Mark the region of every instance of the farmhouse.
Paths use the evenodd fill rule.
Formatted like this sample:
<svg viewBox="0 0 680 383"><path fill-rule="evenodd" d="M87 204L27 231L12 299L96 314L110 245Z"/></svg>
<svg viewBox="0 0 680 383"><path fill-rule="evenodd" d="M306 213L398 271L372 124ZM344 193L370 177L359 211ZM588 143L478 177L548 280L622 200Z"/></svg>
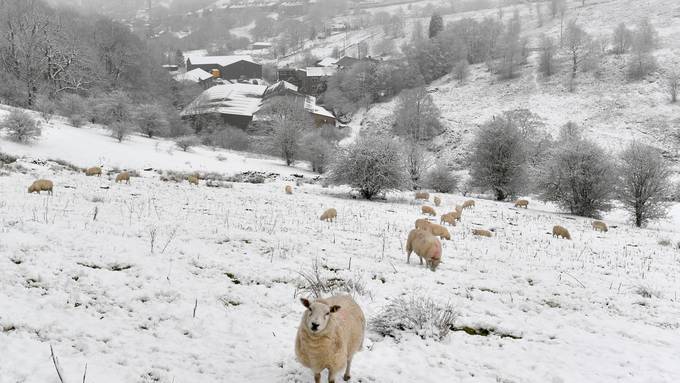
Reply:
<svg viewBox="0 0 680 383"><path fill-rule="evenodd" d="M199 68L197 68L187 72L178 74L174 76L174 79L179 82L183 82L185 81L190 82L197 83L202 86L206 89L213 85L214 81L213 75Z"/></svg>
<svg viewBox="0 0 680 383"><path fill-rule="evenodd" d="M266 86L240 83L217 85L206 90L202 93L183 110L181 111L180 116L184 119L195 119L203 117L217 120L225 124L245 129L252 120L254 113L259 110Z"/></svg>
<svg viewBox="0 0 680 383"><path fill-rule="evenodd" d="M234 55L230 56L190 56L187 60L187 72L199 68L211 74L215 77L227 80L250 79L258 79L262 78L262 66L254 61L250 56L242 55Z"/></svg>
<svg viewBox="0 0 680 383"><path fill-rule="evenodd" d="M303 108L312 116L317 127L327 125L336 126L336 118L332 113L323 107L316 104L316 97L307 95L299 91L298 87L285 81L280 81L268 87L263 96L263 104L265 105L275 98L281 97L285 97L292 100L297 103L300 103Z"/></svg>

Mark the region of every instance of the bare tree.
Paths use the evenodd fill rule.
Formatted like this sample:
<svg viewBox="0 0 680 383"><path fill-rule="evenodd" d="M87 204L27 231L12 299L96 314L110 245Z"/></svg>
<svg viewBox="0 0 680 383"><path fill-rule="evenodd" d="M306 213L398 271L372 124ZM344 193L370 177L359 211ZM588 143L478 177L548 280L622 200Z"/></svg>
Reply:
<svg viewBox="0 0 680 383"><path fill-rule="evenodd" d="M570 57L571 64L570 91L574 91L574 83L581 64L586 60L592 46L590 36L573 20L568 23L565 47Z"/></svg>
<svg viewBox="0 0 680 383"><path fill-rule="evenodd" d="M371 199L380 193L391 190L401 190L408 185L408 176L405 170L400 148L394 140L372 136L370 137L362 137L353 144L339 152L330 169L329 182L338 185L348 185L359 191L364 198Z"/></svg>
<svg viewBox="0 0 680 383"><path fill-rule="evenodd" d="M553 39L547 36L543 36L541 41L540 52L539 65L538 69L540 73L547 77L551 76L555 73L556 69L555 58L556 47Z"/></svg>
<svg viewBox="0 0 680 383"><path fill-rule="evenodd" d="M675 103L677 100L678 91L680 87L680 75L677 71L671 70L667 75L667 80L666 78L667 86L671 103Z"/></svg>
<svg viewBox="0 0 680 383"><path fill-rule="evenodd" d="M620 55L626 53L630 49L632 42L632 32L626 27L625 23L620 23L614 31L613 38L613 52Z"/></svg>
<svg viewBox="0 0 680 383"><path fill-rule="evenodd" d="M136 113L136 120L140 132L150 138L157 136L167 136L169 133L169 124L166 118L163 109L160 105L150 104L141 105Z"/></svg>
<svg viewBox="0 0 680 383"><path fill-rule="evenodd" d="M632 53L628 65L628 77L634 80L642 78L651 72L656 68L656 62L652 54L658 43L658 37L655 29L649 20L645 18L640 21L633 32L631 48Z"/></svg>
<svg viewBox="0 0 680 383"><path fill-rule="evenodd" d="M468 59L464 59L460 60L454 65L452 73L454 78L458 80L462 83L466 80L469 74L469 64L467 60Z"/></svg>
<svg viewBox="0 0 680 383"><path fill-rule="evenodd" d="M425 177L425 186L428 188L440 193L452 193L457 187L458 183L458 179L446 166L439 164L430 170Z"/></svg>
<svg viewBox="0 0 680 383"><path fill-rule="evenodd" d="M295 99L280 98L276 98L269 103L264 109L263 114L271 123L271 131L269 135L269 144L273 152L277 153L286 163L289 166L302 157L303 153L301 144L306 132L314 125L310 115L304 108L302 103Z"/></svg>
<svg viewBox="0 0 680 383"><path fill-rule="evenodd" d="M665 199L670 195L670 185L669 180L671 172L668 164L657 149L634 141L620 154L619 177L620 178L618 192L621 201L631 215L637 227L641 227L650 220L666 217L666 204Z"/></svg>
<svg viewBox="0 0 680 383"><path fill-rule="evenodd" d="M472 186L493 191L496 199L500 201L521 192L526 183L526 174L525 169L526 157L522 134L514 122L503 117L496 117L484 124L476 133L472 146L472 151L470 159L471 166L470 173Z"/></svg>
<svg viewBox="0 0 680 383"><path fill-rule="evenodd" d="M396 113L396 123L394 128L396 133L413 141L417 141L429 139L441 132L442 127L439 121L440 112L427 91L424 87L419 87L414 89L402 91L399 97L399 102Z"/></svg>
<svg viewBox="0 0 680 383"><path fill-rule="evenodd" d="M406 139L404 146L404 157L406 168L412 184L412 187L416 189L420 187L420 182L422 177L429 167L429 163L426 151L417 141Z"/></svg>
<svg viewBox="0 0 680 383"><path fill-rule="evenodd" d="M594 143L582 137L580 130L575 124L569 123L562 128L559 139L535 176L535 183L537 188L541 193L541 199L555 203L572 214L589 217L598 217L602 211L608 211L611 207L611 199L614 189L614 166L605 151Z"/></svg>

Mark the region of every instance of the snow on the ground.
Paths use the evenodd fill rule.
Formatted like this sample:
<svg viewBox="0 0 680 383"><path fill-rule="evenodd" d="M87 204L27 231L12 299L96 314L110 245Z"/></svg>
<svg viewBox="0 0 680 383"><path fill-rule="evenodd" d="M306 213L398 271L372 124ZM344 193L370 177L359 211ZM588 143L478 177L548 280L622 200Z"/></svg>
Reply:
<svg viewBox="0 0 680 383"><path fill-rule="evenodd" d="M347 198L347 190L308 185L296 187L292 196L283 193L284 183L235 184L229 189L160 182L156 177L133 178L130 185L115 184L109 177L90 177L21 161L26 173L13 173L0 179L0 382L58 382L49 354L53 346L68 382L80 381L87 362L87 382L311 382L313 375L294 360L294 337L303 309L295 294L301 278L298 273L308 271L317 259L325 276L363 281L369 293L355 297L370 321L391 299L415 291L454 305L458 313L456 325L490 329L521 339L453 332L441 342L406 334L400 341L368 332L364 350L353 358L353 382L671 382L680 380L680 302L680 250L657 243L663 239L680 240L677 225L663 232L636 229L615 220L609 233L593 232L589 220L552 213L551 208L532 201L529 209L514 209L510 204L479 200L475 209L464 212L462 223L452 229L452 241L444 241L444 261L434 273L415 263L405 264L404 241L420 210L410 194L388 194L388 201L369 202ZM28 194L25 188L38 176L49 176L56 184L54 196ZM549 232L555 223L570 229L573 241L552 238ZM322 223L317 217L330 206L339 212L337 223ZM442 213L463 200L461 195L443 195ZM494 238L472 237L473 227L496 228Z"/></svg>
<svg viewBox="0 0 680 383"><path fill-rule="evenodd" d="M43 160L52 159L61 159L80 167L103 166L107 168L130 169L140 170L146 168L180 171L197 171L218 172L224 174L232 174L248 171L272 172L284 175L295 174L311 175L307 168L295 167L287 167L282 160L248 153L209 148L204 146L193 147L187 153L180 150L172 140L160 139L151 139L137 135L132 135L121 143L111 137L107 130L96 127L88 127L76 128L64 122L61 118L56 117L47 124L42 122L42 135L31 145L20 144L7 139L0 133L0 151L13 155L35 157ZM9 113L6 109L0 109L0 120Z"/></svg>

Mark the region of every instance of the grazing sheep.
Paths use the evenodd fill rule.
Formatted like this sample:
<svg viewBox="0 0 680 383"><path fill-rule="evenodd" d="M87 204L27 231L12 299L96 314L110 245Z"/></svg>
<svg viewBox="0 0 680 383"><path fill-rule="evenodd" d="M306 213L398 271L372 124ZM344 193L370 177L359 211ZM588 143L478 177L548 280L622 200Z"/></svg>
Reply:
<svg viewBox="0 0 680 383"><path fill-rule="evenodd" d="M592 222L592 226L595 231L608 232L608 227L605 222L596 220Z"/></svg>
<svg viewBox="0 0 680 383"><path fill-rule="evenodd" d="M97 167L92 167L85 170L86 177L87 176L92 176L96 175L97 176L101 176L102 172L102 171L101 167L95 166Z"/></svg>
<svg viewBox="0 0 680 383"><path fill-rule="evenodd" d="M128 185L130 182L130 176L129 172L125 171L123 171L116 176L115 182L117 183L125 181Z"/></svg>
<svg viewBox="0 0 680 383"><path fill-rule="evenodd" d="M295 354L300 363L313 371L315 383L320 383L321 371L328 369L328 383L334 383L337 375L345 368L343 378L346 382L351 379L350 372L351 364L354 354L362 349L365 330L365 317L359 305L348 295L339 295L310 302L307 298L301 298L302 305L307 308L302 317L297 333L295 344Z"/></svg>
<svg viewBox="0 0 680 383"><path fill-rule="evenodd" d="M441 216L440 220L440 224L443 223L448 223L449 225L456 226L456 218L457 216L459 220L459 216L456 215L455 212L450 212L452 213L447 213Z"/></svg>
<svg viewBox="0 0 680 383"><path fill-rule="evenodd" d="M565 228L559 225L555 225L553 228L552 232L552 236L557 238L561 237L566 239L571 240L571 237L569 231Z"/></svg>
<svg viewBox="0 0 680 383"><path fill-rule="evenodd" d="M428 214L426 215L436 216L436 212L432 207L428 206L422 206L421 209L422 214Z"/></svg>
<svg viewBox="0 0 680 383"><path fill-rule="evenodd" d="M49 195L53 195L53 182L49 180L44 179L40 179L35 181L34 181L28 189L28 194L32 193L36 192L36 193L40 194L41 191L47 191Z"/></svg>
<svg viewBox="0 0 680 383"><path fill-rule="evenodd" d="M439 207L441 203L441 199L439 197L435 196L433 200L436 207Z"/></svg>
<svg viewBox="0 0 680 383"><path fill-rule="evenodd" d="M199 180L198 176L194 175L191 175L187 177L187 179L190 184L199 185Z"/></svg>
<svg viewBox="0 0 680 383"><path fill-rule="evenodd" d="M420 264L423 264L423 258L425 258L427 267L434 271L441 262L442 252L441 242L437 238L427 231L418 229L412 229L409 234L406 245L407 255L407 263L410 263L410 257L412 252L414 252L420 257Z"/></svg>
<svg viewBox="0 0 680 383"><path fill-rule="evenodd" d="M465 209L475 207L475 201L473 200L468 200L463 203L462 208Z"/></svg>
<svg viewBox="0 0 680 383"><path fill-rule="evenodd" d="M451 240L451 237L449 231L444 227L435 223L433 223L429 225L428 230L432 235L440 237L442 239Z"/></svg>
<svg viewBox="0 0 680 383"><path fill-rule="evenodd" d="M528 209L528 207L529 201L524 199L519 199L514 203L514 207L518 208L523 207L526 209Z"/></svg>
<svg viewBox="0 0 680 383"><path fill-rule="evenodd" d="M337 218L337 212L335 208L329 208L321 215L320 220L333 222L333 220Z"/></svg>
<svg viewBox="0 0 680 383"><path fill-rule="evenodd" d="M425 230L429 230L429 226L433 223L428 220L423 218L419 219L416 219L415 224L415 228L418 229Z"/></svg>
<svg viewBox="0 0 680 383"><path fill-rule="evenodd" d="M423 200L428 201L429 199L429 193L427 192L416 192L415 195L415 199L418 200Z"/></svg>
<svg viewBox="0 0 680 383"><path fill-rule="evenodd" d="M493 235L490 231L482 229L473 229L472 231L473 235L477 236L492 237Z"/></svg>
<svg viewBox="0 0 680 383"><path fill-rule="evenodd" d="M286 185L285 188L285 193L291 195L293 191L291 186L290 185Z"/></svg>

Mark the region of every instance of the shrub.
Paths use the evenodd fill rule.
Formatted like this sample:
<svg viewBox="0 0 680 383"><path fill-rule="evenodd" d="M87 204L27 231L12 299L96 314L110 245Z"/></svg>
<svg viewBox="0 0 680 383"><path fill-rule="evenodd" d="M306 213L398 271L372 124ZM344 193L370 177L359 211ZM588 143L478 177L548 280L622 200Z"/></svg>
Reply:
<svg viewBox="0 0 680 383"><path fill-rule="evenodd" d="M454 65L452 73L454 78L462 82L466 80L469 74L469 64L467 60L468 59L464 59L459 61Z"/></svg>
<svg viewBox="0 0 680 383"><path fill-rule="evenodd" d="M542 200L554 202L572 214L589 217L598 217L601 211L608 211L611 207L610 200L614 191L614 166L609 157L600 146L582 137L577 126L571 123L563 126L559 139L546 160L539 169L536 180L536 184Z"/></svg>
<svg viewBox="0 0 680 383"><path fill-rule="evenodd" d="M82 127L86 122L85 117L79 114L75 114L69 117L70 122L73 127Z"/></svg>
<svg viewBox="0 0 680 383"><path fill-rule="evenodd" d="M327 169L327 167L332 157L334 149L333 145L329 143L329 141L316 132L307 136L303 141L303 155L304 159L310 162L313 171L317 173L324 173Z"/></svg>
<svg viewBox="0 0 680 383"><path fill-rule="evenodd" d="M670 196L670 184L669 180L671 173L669 166L657 149L634 141L620 154L618 192L619 198L632 217L636 226L640 227L650 220L666 217L666 198Z"/></svg>
<svg viewBox="0 0 680 383"><path fill-rule="evenodd" d="M454 327L455 318L459 315L451 304L441 305L426 296L411 295L407 297L399 297L392 300L385 306L381 312L370 321L370 326L372 330L383 336L388 336L400 339L402 332L413 333L424 339L430 338L442 341Z"/></svg>
<svg viewBox="0 0 680 383"><path fill-rule="evenodd" d="M434 103L430 95L424 87L420 87L412 90L405 90L399 95L396 113L395 133L401 136L409 138L415 141L429 139L442 132L442 127L439 120L440 112Z"/></svg>
<svg viewBox="0 0 680 383"><path fill-rule="evenodd" d="M321 269L325 266L320 266L316 259L312 266L311 270L299 272L301 280L298 284L296 291L296 295L298 294L311 295L317 298L321 298L339 293L351 294L353 296L362 295L370 295L370 291L366 288L366 282L360 274L356 274L346 279L335 276L328 276Z"/></svg>
<svg viewBox="0 0 680 383"><path fill-rule="evenodd" d="M136 111L136 119L139 130L141 133L151 138L155 136L167 136L169 133L169 124L165 116L165 111L158 105L143 105Z"/></svg>
<svg viewBox="0 0 680 383"><path fill-rule="evenodd" d="M64 94L59 101L58 105L58 109L61 114L65 117L70 118L75 115L85 116L85 99L78 95L68 93L70 94Z"/></svg>
<svg viewBox="0 0 680 383"><path fill-rule="evenodd" d="M127 122L132 120L132 101L124 92L116 91L106 96L96 99L92 99L92 122L103 124L111 124L115 122Z"/></svg>
<svg viewBox="0 0 680 383"><path fill-rule="evenodd" d="M200 141L198 137L194 136L183 136L175 139L175 142L178 147L185 152L187 152L191 147L196 146L200 144Z"/></svg>
<svg viewBox="0 0 680 383"><path fill-rule="evenodd" d="M13 110L1 123L0 127L8 131L9 138L16 142L27 143L35 139L41 135L41 129L38 127L36 122L27 112L19 110Z"/></svg>
<svg viewBox="0 0 680 383"><path fill-rule="evenodd" d="M372 136L374 137L361 137L353 144L339 152L331 166L329 180L333 184L339 185L346 184L359 191L364 198L369 199L384 191L403 189L408 183L408 177L404 168L404 162L401 156L401 148L392 140Z"/></svg>
<svg viewBox="0 0 680 383"><path fill-rule="evenodd" d="M121 142L131 134L134 130L131 123L127 122L118 121L111 123L108 127L110 131L112 137L116 139L119 142Z"/></svg>
<svg viewBox="0 0 680 383"><path fill-rule="evenodd" d="M457 188L458 182L458 178L448 169L443 165L438 165L429 171L426 176L426 180L425 184L426 188L433 190L439 193L451 193Z"/></svg>
<svg viewBox="0 0 680 383"><path fill-rule="evenodd" d="M36 102L36 109L40 112L41 116L46 123L49 123L52 118L57 110L57 106L56 102L46 97L40 96Z"/></svg>
<svg viewBox="0 0 680 383"><path fill-rule="evenodd" d="M223 128L218 128L206 138L210 145L226 149L240 151L246 151L250 148L251 138L247 133L241 129L230 126Z"/></svg>
<svg viewBox="0 0 680 383"><path fill-rule="evenodd" d="M526 159L524 142L522 135L515 122L502 116L486 123L478 130L472 144L470 182L472 186L493 191L497 200L501 201L522 191L526 183L525 163Z"/></svg>

